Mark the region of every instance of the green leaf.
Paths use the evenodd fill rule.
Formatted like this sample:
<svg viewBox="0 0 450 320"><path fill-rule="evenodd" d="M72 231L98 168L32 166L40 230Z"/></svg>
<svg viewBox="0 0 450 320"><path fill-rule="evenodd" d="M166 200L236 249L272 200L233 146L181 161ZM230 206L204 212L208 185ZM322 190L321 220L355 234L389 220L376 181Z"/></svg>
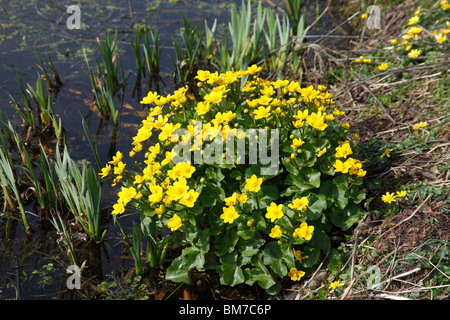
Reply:
<svg viewBox="0 0 450 320"><path fill-rule="evenodd" d="M295 165L292 161L288 162L284 161L284 165L287 171L292 174L297 175L299 171Z"/></svg>
<svg viewBox="0 0 450 320"><path fill-rule="evenodd" d="M215 205L217 200L219 200L223 201L225 197L225 193L223 189L215 184L208 182L207 182L202 190L201 195L201 203L203 207L211 207Z"/></svg>
<svg viewBox="0 0 450 320"><path fill-rule="evenodd" d="M257 281L260 287L264 289L268 289L277 284L277 282L272 274L268 268L264 264L262 261L262 256L263 255L259 254L252 257L252 265L255 267L250 269L244 269L245 273L249 279L245 282L250 285Z"/></svg>
<svg viewBox="0 0 450 320"><path fill-rule="evenodd" d="M291 196L292 194L300 191L298 187L294 186L290 186L284 190L280 195L282 197L287 196Z"/></svg>
<svg viewBox="0 0 450 320"><path fill-rule="evenodd" d="M187 261L185 256L180 256L174 260L171 265L167 268L166 275L166 280L177 282L182 282L188 284L193 284L192 280L189 277L189 270Z"/></svg>
<svg viewBox="0 0 450 320"><path fill-rule="evenodd" d="M205 262L205 252L199 248L193 247L188 247L184 249L183 248L183 253L186 257L186 264L188 267L188 269L192 269L195 268L199 269L199 270L204 268Z"/></svg>
<svg viewBox="0 0 450 320"><path fill-rule="evenodd" d="M310 241L310 245L316 248L320 249L325 253L329 251L331 246L330 239L326 233L319 227L315 227L313 236Z"/></svg>
<svg viewBox="0 0 450 320"><path fill-rule="evenodd" d="M245 281L245 277L242 268L236 265L232 264L222 263L221 269L220 269L219 273L221 277L221 283L224 284L231 286L235 286L235 285L243 283Z"/></svg>
<svg viewBox="0 0 450 320"><path fill-rule="evenodd" d="M222 173L221 169L219 168L207 167L207 168L205 171L206 178L211 181L218 182L222 181L223 180L225 176Z"/></svg>
<svg viewBox="0 0 450 320"><path fill-rule="evenodd" d="M246 256L252 256L259 252L260 248L265 242L265 240L261 239L250 239L252 240L240 241L239 240L238 247L241 254L241 255Z"/></svg>
<svg viewBox="0 0 450 320"><path fill-rule="evenodd" d="M340 228L344 231L348 229L352 226L359 221L360 218L364 215L364 211L356 205L348 205L345 209L341 210L333 210L331 213L331 220L333 224Z"/></svg>
<svg viewBox="0 0 450 320"><path fill-rule="evenodd" d="M283 254L280 245L276 242L273 241L266 244L263 253L263 262L265 265L269 265L274 272L281 277L285 276L287 273L287 269L283 262L282 257L283 259Z"/></svg>
<svg viewBox="0 0 450 320"><path fill-rule="evenodd" d="M305 257L302 261L303 266L307 268L310 268L317 264L319 260L320 256L320 249L318 248L308 246L302 251L302 255L306 256Z"/></svg>
<svg viewBox="0 0 450 320"><path fill-rule="evenodd" d="M235 231L234 229L230 229L222 236L216 237L215 250L216 255L220 257L221 256L227 253L231 253L236 245L239 239L239 237Z"/></svg>
<svg viewBox="0 0 450 320"><path fill-rule="evenodd" d="M327 209L327 203L326 196L323 194L313 194L310 198L309 196L310 204L308 205L308 219L313 220L313 221L321 217L322 213Z"/></svg>

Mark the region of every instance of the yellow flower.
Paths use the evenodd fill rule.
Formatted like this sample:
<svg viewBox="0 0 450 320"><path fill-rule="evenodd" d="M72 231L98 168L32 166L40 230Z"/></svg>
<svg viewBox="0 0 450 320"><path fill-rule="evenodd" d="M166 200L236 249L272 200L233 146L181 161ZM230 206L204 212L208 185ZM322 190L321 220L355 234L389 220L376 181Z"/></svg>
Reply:
<svg viewBox="0 0 450 320"><path fill-rule="evenodd" d="M174 180L180 178L180 177L191 178L192 174L194 173L196 169L190 164L186 162L182 162L177 164L170 170L168 172L169 177Z"/></svg>
<svg viewBox="0 0 450 320"><path fill-rule="evenodd" d="M405 197L407 194L407 192L405 191L397 191L396 193L396 197L401 198Z"/></svg>
<svg viewBox="0 0 450 320"><path fill-rule="evenodd" d="M335 156L338 158L346 158L348 155L353 154L353 150L352 152L350 145L350 143L347 139L347 141L341 142L339 142L339 147L335 148L336 152Z"/></svg>
<svg viewBox="0 0 450 320"><path fill-rule="evenodd" d="M434 37L437 43L441 44L447 40L447 36L441 33L437 33L439 34L435 34Z"/></svg>
<svg viewBox="0 0 450 320"><path fill-rule="evenodd" d="M412 50L408 53L409 58L410 57L418 57L420 55L421 51L422 50L414 49Z"/></svg>
<svg viewBox="0 0 450 320"><path fill-rule="evenodd" d="M305 142L300 139L302 138L294 138L292 141L291 147L295 149L296 148L298 148L304 144Z"/></svg>
<svg viewBox="0 0 450 320"><path fill-rule="evenodd" d="M349 168L350 170L350 166L347 162L343 162L340 160L336 160L335 164L333 164L334 169L335 167L335 172L349 173L348 172Z"/></svg>
<svg viewBox="0 0 450 320"><path fill-rule="evenodd" d="M300 261L302 261L305 257L301 255L301 251L299 250L297 250L293 248L293 252L296 259Z"/></svg>
<svg viewBox="0 0 450 320"><path fill-rule="evenodd" d="M391 44L396 45L398 42L398 40L396 39L392 39L390 42Z"/></svg>
<svg viewBox="0 0 450 320"><path fill-rule="evenodd" d="M383 71L387 69L388 68L388 64L387 63L383 63L381 64L377 67L379 70L383 70Z"/></svg>
<svg viewBox="0 0 450 320"><path fill-rule="evenodd" d="M161 202L163 198L163 188L160 186L154 185L152 183L150 186L149 185L151 194L148 198L149 202L150 200L151 205Z"/></svg>
<svg viewBox="0 0 450 320"><path fill-rule="evenodd" d="M101 169L101 173L100 174L101 178L105 178L108 174L109 176L109 174L111 170L111 165L106 165L106 167Z"/></svg>
<svg viewBox="0 0 450 320"><path fill-rule="evenodd" d="M233 195L224 199L226 205L229 206L233 206L235 205L237 200L237 195L235 191L233 194Z"/></svg>
<svg viewBox="0 0 450 320"><path fill-rule="evenodd" d="M445 11L445 10L450 9L450 5L447 0L443 0L440 2L441 8L441 9Z"/></svg>
<svg viewBox="0 0 450 320"><path fill-rule="evenodd" d="M160 216L165 212L165 208L164 205L160 205L159 207L155 209L155 213L159 214L157 215Z"/></svg>
<svg viewBox="0 0 450 320"><path fill-rule="evenodd" d="M181 204L191 208L194 206L199 194L197 191L190 189L188 193L183 197L181 198L180 203Z"/></svg>
<svg viewBox="0 0 450 320"><path fill-rule="evenodd" d="M307 197L303 197L301 198L297 198L293 200L293 203L288 205L289 208L297 210L301 210L306 211L307 206L309 203L309 201Z"/></svg>
<svg viewBox="0 0 450 320"><path fill-rule="evenodd" d="M121 191L118 193L119 201L123 202L124 206L125 205L129 202L136 196L137 192L135 188L134 187L126 188L122 187Z"/></svg>
<svg viewBox="0 0 450 320"><path fill-rule="evenodd" d="M112 215L117 216L115 215L121 214L125 211L125 207L123 203L124 202L118 201L118 203L114 204L113 207Z"/></svg>
<svg viewBox="0 0 450 320"><path fill-rule="evenodd" d="M186 196L189 188L187 184L186 178L183 177L167 188L167 194L171 200L179 200L185 196Z"/></svg>
<svg viewBox="0 0 450 320"><path fill-rule="evenodd" d="M261 105L267 106L273 99L273 98L267 96L263 96L258 99L256 99L256 102Z"/></svg>
<svg viewBox="0 0 450 320"><path fill-rule="evenodd" d="M161 128L161 132L159 133L158 138L161 141L165 141L170 138L171 138L173 132L181 127L181 124L177 124L175 125L171 123L167 123Z"/></svg>
<svg viewBox="0 0 450 320"><path fill-rule="evenodd" d="M362 14L360 18L363 19L367 18L367 13L363 13L365 14Z"/></svg>
<svg viewBox="0 0 450 320"><path fill-rule="evenodd" d="M416 36L423 31L421 27L411 27L411 28L407 30L407 33L411 38Z"/></svg>
<svg viewBox="0 0 450 320"><path fill-rule="evenodd" d="M426 122L421 122L417 124L412 127L413 130L417 130L424 127L428 125L428 123Z"/></svg>
<svg viewBox="0 0 450 320"><path fill-rule="evenodd" d="M119 151L118 150L115 156L114 155L112 161L107 162L115 166L116 165L120 162L123 157L123 154Z"/></svg>
<svg viewBox="0 0 450 320"><path fill-rule="evenodd" d="M307 117L306 122L312 127L318 130L322 131L326 129L328 125L324 123L324 118L321 111L320 111L316 113L313 112L312 114Z"/></svg>
<svg viewBox="0 0 450 320"><path fill-rule="evenodd" d="M265 95L269 96L273 94L274 94L274 88L271 86L263 86L263 89L260 89L260 93L263 95Z"/></svg>
<svg viewBox="0 0 450 320"><path fill-rule="evenodd" d="M254 174L248 179L246 179L245 190L248 191L253 192L251 191L258 192L259 190L263 180L263 178L256 178L258 177Z"/></svg>
<svg viewBox="0 0 450 320"><path fill-rule="evenodd" d="M289 272L288 275L291 279L293 281L299 281L305 274L305 272L297 270L295 267L291 267Z"/></svg>
<svg viewBox="0 0 450 320"><path fill-rule="evenodd" d="M417 15L414 16L409 19L408 25L413 25L419 22L420 17Z"/></svg>
<svg viewBox="0 0 450 320"><path fill-rule="evenodd" d="M339 287L344 285L345 284L339 281L335 281L333 282L329 285L329 289L333 290Z"/></svg>
<svg viewBox="0 0 450 320"><path fill-rule="evenodd" d="M295 114L292 116L300 121L303 121L304 120L308 117L309 111L308 109L303 110L305 111L299 110L298 110L296 114Z"/></svg>
<svg viewBox="0 0 450 320"><path fill-rule="evenodd" d="M237 199L240 203L244 203L246 202L248 198L246 193L242 193L238 195L237 194Z"/></svg>
<svg viewBox="0 0 450 320"><path fill-rule="evenodd" d="M114 174L119 175L121 175L123 172L126 166L121 160L114 168Z"/></svg>
<svg viewBox="0 0 450 320"><path fill-rule="evenodd" d="M322 157L321 156L326 153L327 149L326 147L316 153L317 158L318 157Z"/></svg>
<svg viewBox="0 0 450 320"><path fill-rule="evenodd" d="M233 223L235 219L239 218L239 214L235 211L235 207L233 206L229 206L231 207L223 207L223 214L220 215L220 217L223 221L224 219L224 223Z"/></svg>
<svg viewBox="0 0 450 320"><path fill-rule="evenodd" d="M181 227L182 225L182 221L180 217L176 214L175 213L173 217L169 219L168 226L171 230L171 231L175 231Z"/></svg>
<svg viewBox="0 0 450 320"><path fill-rule="evenodd" d="M210 73L210 71L206 70L198 70L197 72L197 76L195 78L202 82L204 82L209 79Z"/></svg>
<svg viewBox="0 0 450 320"><path fill-rule="evenodd" d="M197 112L197 114L201 116L202 115L206 114L211 108L209 103L207 102L202 102L204 101L200 102L199 102L195 108L195 109Z"/></svg>
<svg viewBox="0 0 450 320"><path fill-rule="evenodd" d="M342 128L346 131L348 131L350 127L350 124L346 122L343 122L341 125Z"/></svg>
<svg viewBox="0 0 450 320"><path fill-rule="evenodd" d="M271 83L275 89L277 89L285 86L289 84L289 80L278 80L271 82Z"/></svg>
<svg viewBox="0 0 450 320"><path fill-rule="evenodd" d="M263 68L261 67L259 67L255 64L251 65L246 71L246 73L252 75L258 72Z"/></svg>
<svg viewBox="0 0 450 320"><path fill-rule="evenodd" d="M293 127L294 127L298 129L298 128L302 128L304 124L305 123L301 120L296 120L298 121L292 121L292 123Z"/></svg>
<svg viewBox="0 0 450 320"><path fill-rule="evenodd" d="M381 200L386 203L396 202L395 201L395 199L396 197L394 193L390 193L388 192L384 195L382 195Z"/></svg>
<svg viewBox="0 0 450 320"><path fill-rule="evenodd" d="M287 90L290 92L295 92L299 90L300 90L300 86L299 82L295 81L291 81L287 87Z"/></svg>
<svg viewBox="0 0 450 320"><path fill-rule="evenodd" d="M280 238L282 236L282 232L279 226L277 225L275 225L271 230L270 234L268 235L272 238Z"/></svg>
<svg viewBox="0 0 450 320"><path fill-rule="evenodd" d="M269 207L266 208L267 212L265 216L267 218L271 220L271 222L273 222L277 219L281 218L284 215L282 211L282 204L278 205L273 202L272 202Z"/></svg>
<svg viewBox="0 0 450 320"><path fill-rule="evenodd" d="M211 92L206 95L205 94L204 101L207 103L217 103L221 102L224 96L224 92L220 91L211 91Z"/></svg>
<svg viewBox="0 0 450 320"><path fill-rule="evenodd" d="M362 56L358 57L360 58L355 59L355 62L362 63L370 63L371 61L371 59L369 58L365 58Z"/></svg>
<svg viewBox="0 0 450 320"><path fill-rule="evenodd" d="M266 108L265 109L262 105L261 107L254 111L254 117L256 120L264 118L268 118L270 115L270 111L271 107L269 106Z"/></svg>
<svg viewBox="0 0 450 320"><path fill-rule="evenodd" d="M160 97L155 91L155 93L150 91L147 95L148 96L144 97L142 101L140 101L140 104L150 104L152 103Z"/></svg>
<svg viewBox="0 0 450 320"><path fill-rule="evenodd" d="M314 226L308 226L306 222L302 222L300 226L300 227L295 229L294 232L293 236L296 238L298 237L303 238L306 240L310 240L312 237L312 233L314 230Z"/></svg>

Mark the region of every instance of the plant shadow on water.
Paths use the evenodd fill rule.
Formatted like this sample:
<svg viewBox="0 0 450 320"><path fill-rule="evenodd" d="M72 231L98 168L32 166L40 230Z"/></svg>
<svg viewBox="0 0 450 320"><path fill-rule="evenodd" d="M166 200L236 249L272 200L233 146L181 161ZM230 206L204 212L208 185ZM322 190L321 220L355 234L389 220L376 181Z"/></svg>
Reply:
<svg viewBox="0 0 450 320"><path fill-rule="evenodd" d="M81 30L69 30L66 26L68 1L49 1L13 1L0 11L3 28L0 32L0 59L4 62L1 67L0 86L7 94L0 95L0 108L4 133L9 132L12 140L3 141L4 151L20 140L28 142L12 153L12 160L23 163L17 171L25 182L18 184L16 199L27 213L29 228L24 228L23 221L3 208L0 217L0 297L6 299L78 299L106 296L117 298L133 298L151 295L161 298L179 289L178 283L174 288L164 288L164 281L157 268L141 276L145 279L152 279L154 291L149 292L139 287L132 277L136 265L131 256L133 224L130 220L119 228L110 213L118 191L105 185L111 182L106 180L101 189L101 206L97 208L97 223L101 229L89 236L82 222L87 208L71 208L69 190L65 195L55 190L56 181L67 182L55 169L53 157L66 146L74 164L86 170L86 180L92 170L97 171L115 155L117 150L130 151L130 140L149 111L137 103L146 91L153 90L169 92L195 71L186 72L181 43L188 44L179 29L199 26L206 20L210 27L216 17L218 33L223 33L229 20L229 1L215 1L211 7L200 1L158 1L159 6L143 2L116 1L113 6L109 1L85 2L81 5ZM67 281L70 275L66 271L69 265L83 266L81 290L68 290ZM134 294L115 293L110 281L119 281L123 280ZM198 276L197 286L218 282L213 275ZM44 194L37 199L26 195L46 188L55 195ZM37 177L32 173L31 160L40 163ZM31 98L37 104L28 107L26 101ZM204 68L203 61L198 61L198 68ZM160 39L159 47L155 46L155 38ZM182 40L173 41L180 33ZM207 43L210 51L215 43ZM9 105L24 105L15 109ZM33 118L36 109L42 110ZM242 1L231 1L239 6ZM167 252L168 259L174 258ZM7 128L9 119L12 124ZM123 232L131 238L125 238Z"/></svg>

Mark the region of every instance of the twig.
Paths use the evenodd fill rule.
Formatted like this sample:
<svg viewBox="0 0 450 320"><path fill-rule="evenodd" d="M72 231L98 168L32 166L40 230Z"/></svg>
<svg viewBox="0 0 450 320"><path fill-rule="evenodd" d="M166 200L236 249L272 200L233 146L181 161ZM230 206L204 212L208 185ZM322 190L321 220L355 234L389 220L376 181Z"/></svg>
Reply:
<svg viewBox="0 0 450 320"><path fill-rule="evenodd" d="M421 269L422 268L418 267L414 269L397 275L385 280L372 285L366 289L373 290L375 290L380 286L383 284L399 278L404 277L417 272L421 270Z"/></svg>
<svg viewBox="0 0 450 320"><path fill-rule="evenodd" d="M387 294L378 294L376 295L375 296L375 297L387 299L392 300L412 300L408 298L395 295Z"/></svg>
<svg viewBox="0 0 450 320"><path fill-rule="evenodd" d="M313 280L315 276L321 268L323 264L326 260L327 259L330 252L329 250L326 255L320 264L317 268L314 273L305 283L302 288L303 289L305 289L309 283ZM299 292L296 297L295 300L299 300L299 298L300 292Z"/></svg>
<svg viewBox="0 0 450 320"><path fill-rule="evenodd" d="M430 75L427 75L415 78L400 80L402 81L393 82L389 83L373 84L372 83L371 87L375 87L377 88L381 87L392 86L402 84L410 81L434 77L442 74L442 72L441 72Z"/></svg>

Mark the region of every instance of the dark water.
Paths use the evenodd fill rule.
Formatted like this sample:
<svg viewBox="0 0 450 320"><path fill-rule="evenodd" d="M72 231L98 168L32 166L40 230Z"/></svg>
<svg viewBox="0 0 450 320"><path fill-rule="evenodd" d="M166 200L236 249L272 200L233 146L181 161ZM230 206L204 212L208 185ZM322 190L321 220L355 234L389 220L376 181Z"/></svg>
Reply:
<svg viewBox="0 0 450 320"><path fill-rule="evenodd" d="M134 90L136 78L136 67L130 41L134 36L135 25L140 24L159 30L160 46L164 47L161 59L161 94L167 94L173 90L173 65L169 57L175 58L172 41L181 25L183 12L194 26L207 20L209 25L217 18L219 33L226 30L229 19L229 4L234 3L240 6L241 1L226 1L218 0L206 1L190 0L130 1L126 0L76 1L25 0L21 1L3 1L0 10L0 90L0 110L15 126L20 133L20 119L9 104L7 91L19 102L21 95L14 70L18 70L24 83L30 83L34 88L39 70L34 50L35 47L45 61L48 53L64 83L52 100L54 112L61 117L71 157L76 160L95 162L81 125L81 117L85 118L89 126L91 135L98 148L101 163L105 164L118 149L128 155L133 136L142 120L146 117L147 109L143 109ZM31 216L30 220L35 233L30 241L26 241L22 224L13 221L8 224L0 218L0 299L41 299L72 298L68 295L57 295L60 291L66 289L66 278L65 269L70 262L57 244L57 237L51 225ZM127 83L121 101L116 99L116 106L121 105L116 140L112 136L114 128L112 121L102 126L97 113L89 107L93 97L82 52L86 50L92 69L97 58L101 64L101 58L96 38L103 39L106 32L118 30L119 51ZM87 248L79 252L82 262L85 257L90 263L83 277L105 280L108 274L126 272L133 264L132 259L123 258L127 253L119 230L112 222L110 215L106 213L104 223L108 230L105 243ZM65 24L70 15L65 9L74 3L80 6L81 29L69 30ZM103 190L104 205L106 209L115 202L115 190L106 186ZM307 11L308 23L315 19L315 1L311 1ZM329 17L321 27L327 29L338 22ZM131 218L124 226L126 230L131 235ZM282 6L285 1L271 1ZM33 211L32 205L26 210ZM147 93L144 85L143 94Z"/></svg>

